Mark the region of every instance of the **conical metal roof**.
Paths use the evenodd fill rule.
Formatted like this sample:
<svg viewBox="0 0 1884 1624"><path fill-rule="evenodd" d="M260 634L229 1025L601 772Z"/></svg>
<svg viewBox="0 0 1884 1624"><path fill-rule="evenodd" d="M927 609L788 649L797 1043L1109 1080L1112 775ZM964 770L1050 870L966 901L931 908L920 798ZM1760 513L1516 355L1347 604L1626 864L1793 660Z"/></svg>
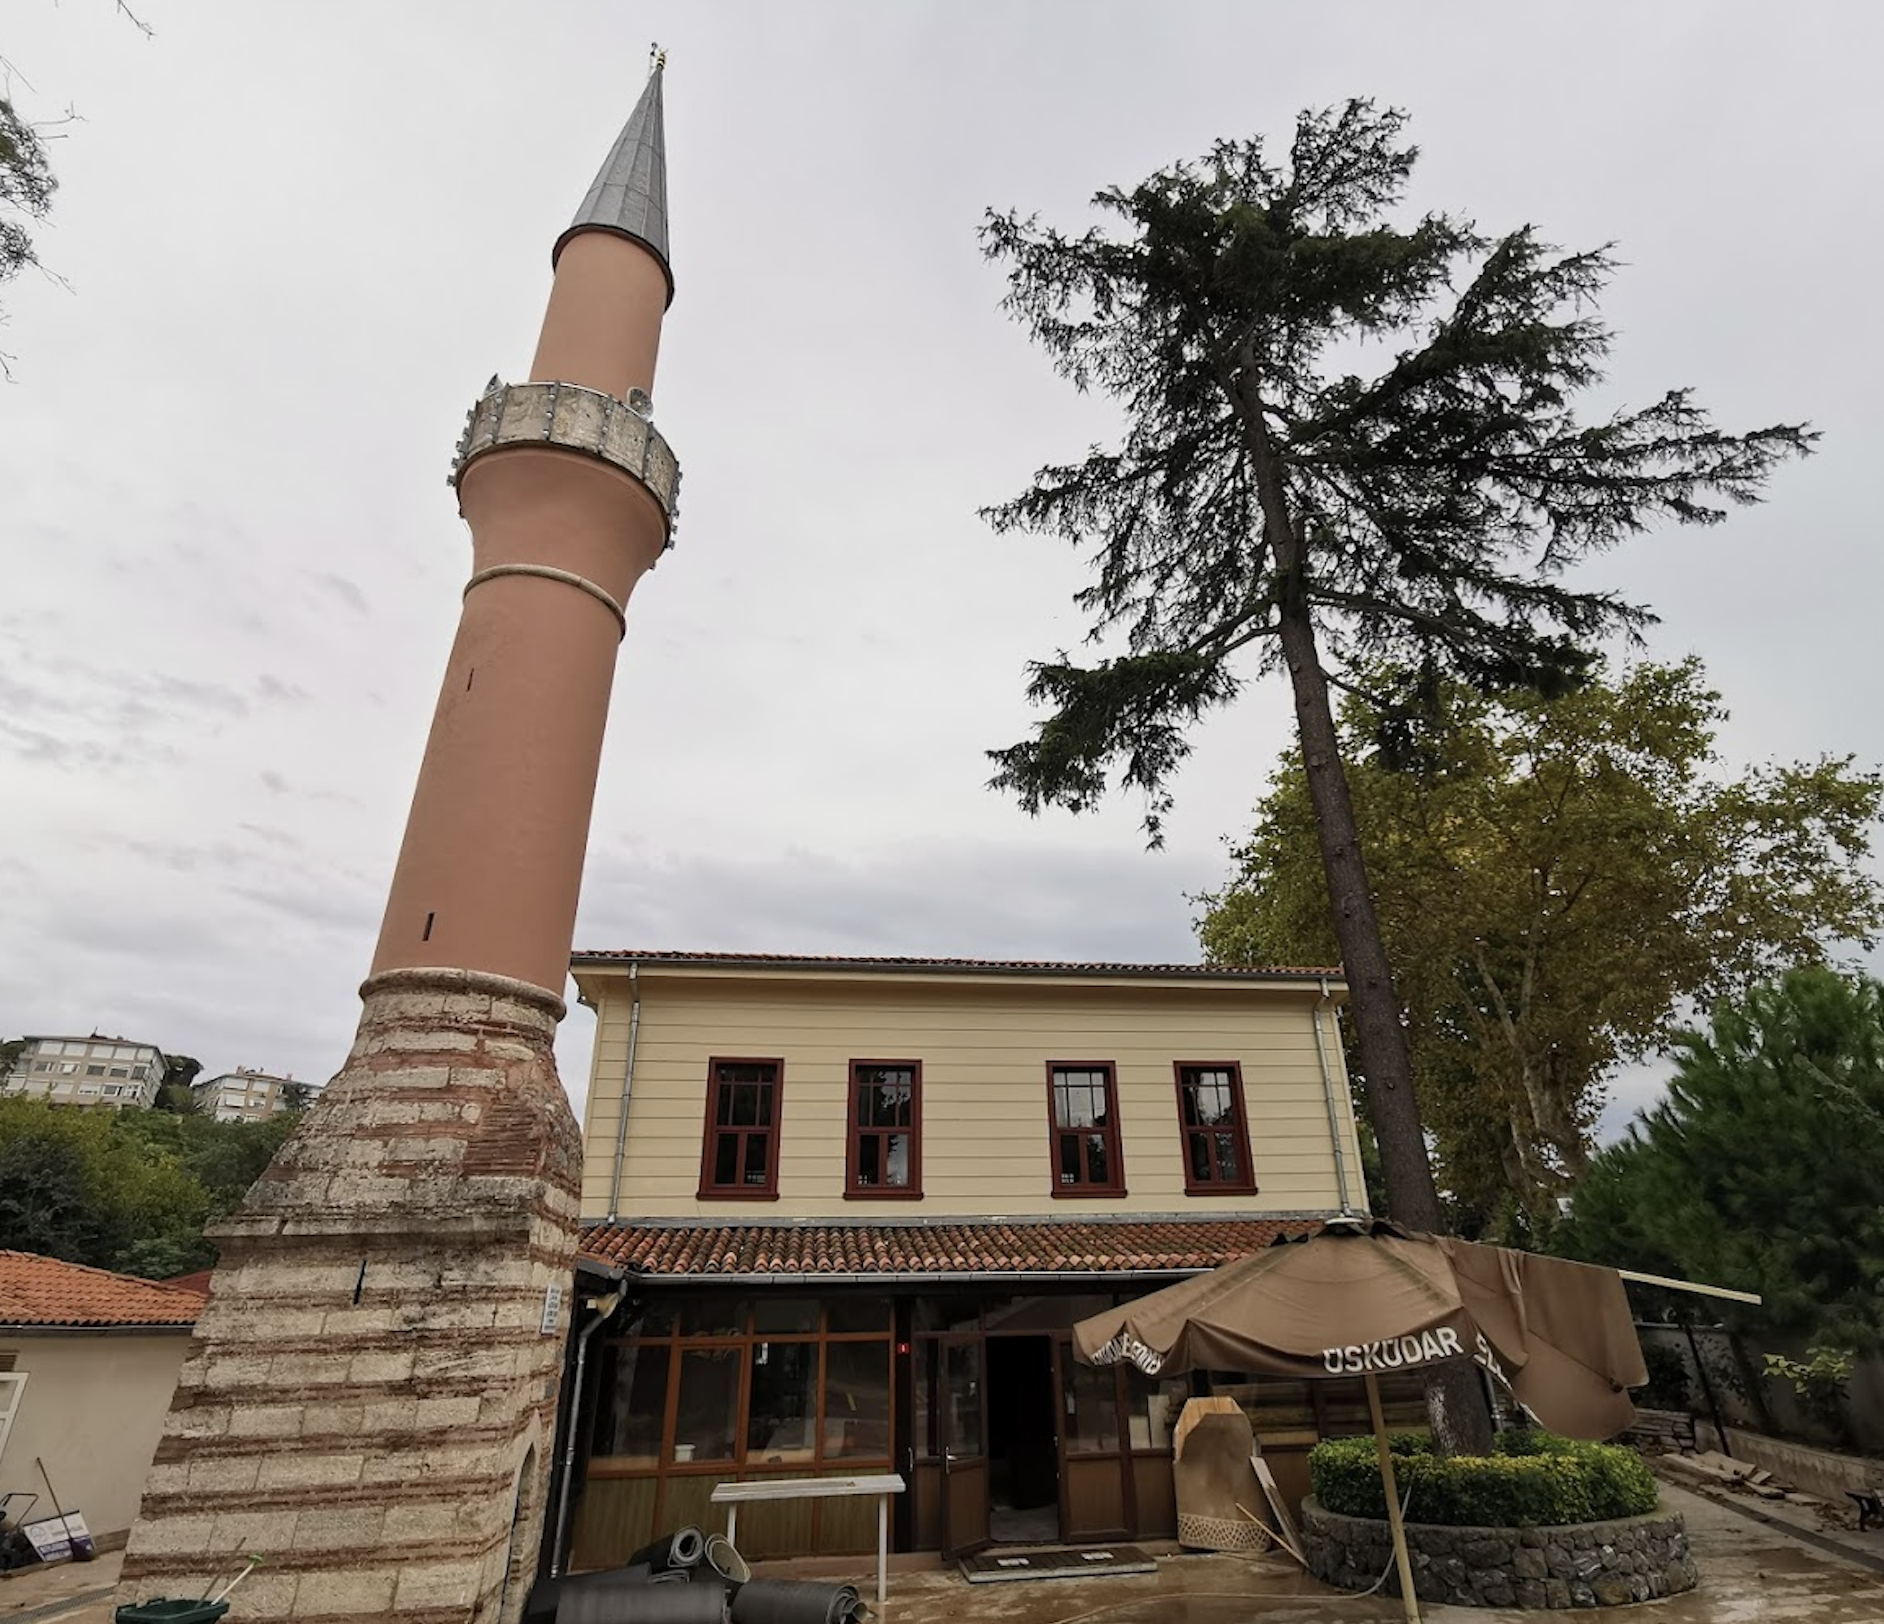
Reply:
<svg viewBox="0 0 1884 1624"><path fill-rule="evenodd" d="M559 237L552 251L552 266L570 239L586 230L606 230L628 238L646 247L660 263L667 283L669 305L673 297L674 281L669 260L662 62L658 57L648 82L621 133L589 189L570 227Z"/></svg>

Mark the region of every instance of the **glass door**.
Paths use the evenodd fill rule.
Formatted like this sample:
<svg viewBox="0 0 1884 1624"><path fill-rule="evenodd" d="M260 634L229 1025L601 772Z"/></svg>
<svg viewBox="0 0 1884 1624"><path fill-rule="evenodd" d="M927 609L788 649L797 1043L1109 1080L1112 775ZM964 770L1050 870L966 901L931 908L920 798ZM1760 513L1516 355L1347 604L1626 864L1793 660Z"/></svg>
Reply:
<svg viewBox="0 0 1884 1624"><path fill-rule="evenodd" d="M1066 1542L1114 1540L1129 1536L1133 1520L1128 1473L1127 1437L1123 1419L1121 1372L1115 1367L1095 1367L1081 1363L1074 1356L1070 1339L1055 1339L1056 1402L1059 1418L1061 1526Z"/></svg>
<svg viewBox="0 0 1884 1624"><path fill-rule="evenodd" d="M990 1504L983 1379L984 1347L980 1337L942 1342L942 1363L936 1427L942 1462L941 1547L945 1562L977 1553L990 1543Z"/></svg>

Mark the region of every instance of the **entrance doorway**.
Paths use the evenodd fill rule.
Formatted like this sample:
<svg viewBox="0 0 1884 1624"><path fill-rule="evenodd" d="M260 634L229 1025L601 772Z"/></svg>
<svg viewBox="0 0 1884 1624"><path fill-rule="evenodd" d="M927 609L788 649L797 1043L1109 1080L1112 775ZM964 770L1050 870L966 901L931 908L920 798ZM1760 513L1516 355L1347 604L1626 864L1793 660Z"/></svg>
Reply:
<svg viewBox="0 0 1884 1624"><path fill-rule="evenodd" d="M994 1335L986 1340L990 1510L989 1529L992 1542L1008 1544L1050 1544L1060 1540L1060 1483L1052 1338L1044 1335Z"/></svg>

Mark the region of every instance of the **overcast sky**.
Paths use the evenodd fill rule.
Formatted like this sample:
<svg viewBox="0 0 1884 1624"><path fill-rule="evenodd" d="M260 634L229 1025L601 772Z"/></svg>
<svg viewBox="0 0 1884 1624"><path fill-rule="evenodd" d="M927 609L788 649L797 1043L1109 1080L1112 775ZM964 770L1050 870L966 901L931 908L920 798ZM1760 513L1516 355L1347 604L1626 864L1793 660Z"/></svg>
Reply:
<svg viewBox="0 0 1884 1624"><path fill-rule="evenodd" d="M1108 411L1072 395L1004 315L975 227L990 204L1080 226L1089 196L1236 135L1286 133L1297 108L1362 94L1409 108L1423 153L1413 200L1582 247L1615 238L1626 266L1604 308L1622 333L1613 378L1622 397L1690 383L1729 427L1809 417L1826 433L1821 455L1777 475L1769 503L1714 531L1643 538L1605 564L1605 580L1661 611L1652 654L1701 654L1734 713L1724 750L1736 762L1837 752L1884 759L1877 682L1878 245L1875 66L1884 56L1884 7L1707 3L1475 4L698 4L136 0L149 40L102 0L10 0L0 42L16 104L44 121L76 109L52 150L62 188L38 246L57 283L30 273L0 295L14 375L0 408L0 1032L117 1032L202 1059L326 1077L344 1057L470 555L444 478L464 412L490 375L525 376L549 282L548 254L641 89L650 39L664 43L675 303L666 324L655 406L687 476L678 547L636 592L616 686L577 945L1181 960L1195 955L1188 894L1213 884L1287 733L1287 695L1264 685L1200 734L1162 854L1144 851L1135 803L1032 821L985 788L985 751L1024 733L1023 662L1078 643L1077 563L1050 541L993 538L975 512L1112 429ZM591 1016L575 1010L558 1048L572 1094L584 1091Z"/></svg>

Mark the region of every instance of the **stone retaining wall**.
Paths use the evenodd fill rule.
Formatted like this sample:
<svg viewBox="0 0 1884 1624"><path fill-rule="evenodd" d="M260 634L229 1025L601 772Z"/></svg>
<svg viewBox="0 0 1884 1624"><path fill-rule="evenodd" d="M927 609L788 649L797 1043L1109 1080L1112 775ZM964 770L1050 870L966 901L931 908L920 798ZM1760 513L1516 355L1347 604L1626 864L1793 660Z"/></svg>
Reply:
<svg viewBox="0 0 1884 1624"><path fill-rule="evenodd" d="M1694 1588L1697 1579L1683 1520L1676 1512L1634 1518L1542 1528L1451 1527L1408 1523L1405 1529L1418 1597L1428 1602L1535 1609L1614 1606L1660 1598ZM1366 1590L1393 1560L1388 1523L1330 1513L1311 1497L1303 1503L1303 1526L1310 1572L1325 1582L1351 1590ZM1382 1589L1389 1594L1399 1594L1398 1571L1392 1571Z"/></svg>

